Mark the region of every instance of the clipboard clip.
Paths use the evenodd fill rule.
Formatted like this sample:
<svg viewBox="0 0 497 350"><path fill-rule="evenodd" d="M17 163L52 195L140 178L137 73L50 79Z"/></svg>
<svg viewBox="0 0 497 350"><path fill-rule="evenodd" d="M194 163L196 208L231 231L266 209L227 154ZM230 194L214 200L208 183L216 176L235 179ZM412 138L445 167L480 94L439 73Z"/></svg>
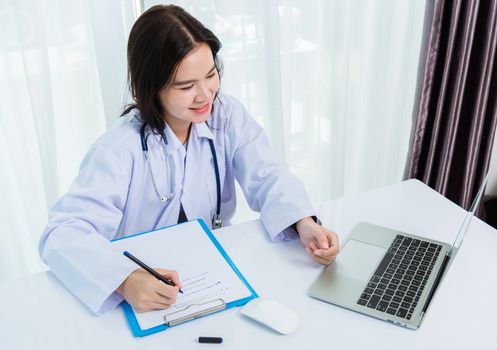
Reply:
<svg viewBox="0 0 497 350"><path fill-rule="evenodd" d="M199 318L203 316L223 310L226 308L226 303L222 298L218 298L213 300L201 303L188 305L188 306L182 309L173 312L164 316L165 324L170 327L186 322Z"/></svg>

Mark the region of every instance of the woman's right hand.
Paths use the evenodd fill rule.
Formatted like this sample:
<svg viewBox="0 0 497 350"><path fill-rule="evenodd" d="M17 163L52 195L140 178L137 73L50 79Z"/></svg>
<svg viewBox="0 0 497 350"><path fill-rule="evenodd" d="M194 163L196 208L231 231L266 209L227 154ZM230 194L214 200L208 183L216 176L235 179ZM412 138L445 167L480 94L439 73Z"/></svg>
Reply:
<svg viewBox="0 0 497 350"><path fill-rule="evenodd" d="M176 297L179 290L182 286L176 271L168 270L157 268L156 271L173 282L176 286L170 286L159 280L143 269L140 268L132 272L118 288L116 291L123 296L126 301L138 312L143 312L167 308L176 302Z"/></svg>

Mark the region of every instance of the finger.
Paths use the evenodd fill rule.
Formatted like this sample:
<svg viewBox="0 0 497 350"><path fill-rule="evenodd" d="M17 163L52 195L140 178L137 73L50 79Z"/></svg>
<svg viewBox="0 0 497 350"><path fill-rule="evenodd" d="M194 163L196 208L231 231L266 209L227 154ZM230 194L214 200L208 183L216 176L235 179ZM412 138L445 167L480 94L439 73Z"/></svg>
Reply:
<svg viewBox="0 0 497 350"><path fill-rule="evenodd" d="M331 262L332 262L337 259L338 254L334 254L336 255L332 255L326 258L327 259Z"/></svg>
<svg viewBox="0 0 497 350"><path fill-rule="evenodd" d="M330 262L336 259L337 253L330 252L329 250L322 250L318 249L314 251L314 256L317 258L322 259L325 261Z"/></svg>
<svg viewBox="0 0 497 350"><path fill-rule="evenodd" d="M320 249L324 249L324 250L329 248L330 244L326 230L322 229L316 233L315 238L317 242Z"/></svg>
<svg viewBox="0 0 497 350"><path fill-rule="evenodd" d="M325 257L321 257L315 254L315 252L319 251L314 243L310 243L308 247L305 248L305 249L311 258L315 261L319 263L324 265L328 265L330 262L334 260L334 259L329 258ZM312 249L314 248L315 250Z"/></svg>
<svg viewBox="0 0 497 350"><path fill-rule="evenodd" d="M328 238L328 234L324 228L316 225L316 229L312 230L311 233L312 237L313 237L312 241L316 242L316 246L320 249L328 249L330 246L330 242Z"/></svg>
<svg viewBox="0 0 497 350"><path fill-rule="evenodd" d="M135 311L140 313L149 311L153 309L154 302L150 301L147 301L142 300L138 301L134 301L131 305L133 306L133 308Z"/></svg>
<svg viewBox="0 0 497 350"><path fill-rule="evenodd" d="M167 298L159 294L156 294L156 296L152 302L152 303L160 305L164 308L164 307L168 307L175 304L177 300L175 299L177 298Z"/></svg>
<svg viewBox="0 0 497 350"><path fill-rule="evenodd" d="M176 271L171 271L170 279L171 279L174 284L180 288L183 287L183 286L180 280L179 275Z"/></svg>
<svg viewBox="0 0 497 350"><path fill-rule="evenodd" d="M168 270L160 268L155 269L163 276L170 280L176 285L181 288L182 286L182 284L179 278L177 271L172 270Z"/></svg>
<svg viewBox="0 0 497 350"><path fill-rule="evenodd" d="M162 299L159 299L150 303L153 304L153 308L167 308L174 304L174 303L170 301L172 300L168 300L166 301ZM158 296L158 298L163 298L160 296Z"/></svg>
<svg viewBox="0 0 497 350"><path fill-rule="evenodd" d="M316 250L315 253L317 255L323 257L327 257L336 256L338 253L338 248L337 246L333 246L325 250L321 249Z"/></svg>
<svg viewBox="0 0 497 350"><path fill-rule="evenodd" d="M172 305L158 302L150 302L146 303L142 302L133 307L136 312L141 313L150 311L155 310L160 310L165 309L171 306Z"/></svg>
<svg viewBox="0 0 497 350"><path fill-rule="evenodd" d="M311 250L313 254L318 250L318 248L315 242L310 242L308 246Z"/></svg>
<svg viewBox="0 0 497 350"><path fill-rule="evenodd" d="M176 301L176 297L178 292L179 292L179 287L177 286L170 286L160 281L156 281L158 282L154 287L154 291L163 298L165 298L168 302L171 300Z"/></svg>
<svg viewBox="0 0 497 350"><path fill-rule="evenodd" d="M316 255L314 255L313 259L317 262L324 265L328 265L332 260L327 259Z"/></svg>
<svg viewBox="0 0 497 350"><path fill-rule="evenodd" d="M339 242L338 235L335 233L331 231L330 232L329 237L331 241L331 245L336 247L338 252L339 249Z"/></svg>
<svg viewBox="0 0 497 350"><path fill-rule="evenodd" d="M329 248L327 249L320 249L318 255L329 257L329 256L338 254L339 250L339 246L338 237L334 232L329 230L325 228L323 228L326 232L327 237L329 244Z"/></svg>
<svg viewBox="0 0 497 350"><path fill-rule="evenodd" d="M309 247L306 247L306 250L313 259L314 260L322 264L327 265L333 261L336 257L337 253L335 252L336 248L332 247L326 250L319 249L314 242L310 242Z"/></svg>
<svg viewBox="0 0 497 350"><path fill-rule="evenodd" d="M155 303L151 305L151 310L161 310L169 308L172 304L159 303Z"/></svg>
<svg viewBox="0 0 497 350"><path fill-rule="evenodd" d="M175 291L176 287L169 286L160 281L155 279L156 280L151 281L146 289L144 288L141 292L137 297L137 301L147 306L151 303L158 303L171 304L176 301L176 296L177 292Z"/></svg>

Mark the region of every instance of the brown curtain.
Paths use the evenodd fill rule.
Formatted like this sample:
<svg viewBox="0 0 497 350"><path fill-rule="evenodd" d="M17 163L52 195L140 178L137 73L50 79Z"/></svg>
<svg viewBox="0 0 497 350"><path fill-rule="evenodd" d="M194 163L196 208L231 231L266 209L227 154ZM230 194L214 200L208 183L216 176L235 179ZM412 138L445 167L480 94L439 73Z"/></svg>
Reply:
<svg viewBox="0 0 497 350"><path fill-rule="evenodd" d="M456 203L467 209L475 196L485 175L488 170L497 120L497 68L496 53L497 31L497 1L428 0L425 17L425 29L420 60L417 94L414 107L411 141L405 176L407 178L417 178Z"/></svg>

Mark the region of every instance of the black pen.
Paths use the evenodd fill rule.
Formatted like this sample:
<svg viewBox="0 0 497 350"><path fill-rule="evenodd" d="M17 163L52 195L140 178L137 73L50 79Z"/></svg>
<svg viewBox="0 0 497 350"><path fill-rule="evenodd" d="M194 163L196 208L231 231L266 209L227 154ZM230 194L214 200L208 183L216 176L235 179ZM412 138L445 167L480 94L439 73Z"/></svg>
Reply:
<svg viewBox="0 0 497 350"><path fill-rule="evenodd" d="M144 263L127 251L124 251L124 255L144 269L152 275L158 279L166 284L171 286L175 286L175 284L170 279L166 278L150 267ZM179 288L179 292L183 294L183 291Z"/></svg>

